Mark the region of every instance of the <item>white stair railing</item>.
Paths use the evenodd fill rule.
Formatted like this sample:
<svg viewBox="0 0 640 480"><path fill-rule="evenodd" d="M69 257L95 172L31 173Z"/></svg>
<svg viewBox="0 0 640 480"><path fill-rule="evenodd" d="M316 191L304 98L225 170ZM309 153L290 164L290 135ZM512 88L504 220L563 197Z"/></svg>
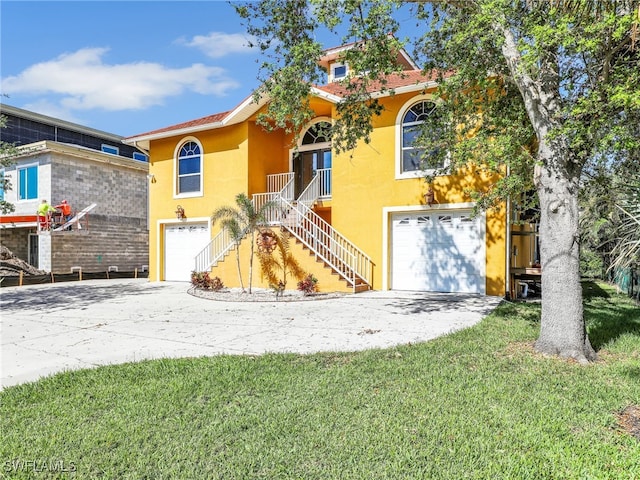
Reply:
<svg viewBox="0 0 640 480"><path fill-rule="evenodd" d="M197 272L208 271L220 261L235 247L235 243L226 229L223 229L195 256L195 268ZM267 202L277 202L277 198L293 198L294 192L294 176L292 172L283 174L268 175L268 188L282 187L278 191L269 193L253 194L252 197L253 206L257 210L263 207ZM267 223L270 225L279 225L282 219L282 215L278 213L277 209L267 209Z"/></svg>
<svg viewBox="0 0 640 480"><path fill-rule="evenodd" d="M297 201L303 204L308 207L312 207L314 203L318 200L320 193L320 187L319 176L315 175L311 180L307 186L298 197Z"/></svg>
<svg viewBox="0 0 640 480"><path fill-rule="evenodd" d="M372 261L369 257L312 210L310 207L318 198L330 196L330 169L322 169L315 177L296 202L289 201L294 198L294 174L275 175L288 181L281 183L281 191L255 194L252 195L252 202L256 211L270 202L273 206L266 210L266 222L271 226L280 225L285 227L317 256L342 276L355 290L360 285L370 286L372 282ZM206 271L223 259L227 253L235 247L235 243L225 228L196 256L195 263L196 271Z"/></svg>
<svg viewBox="0 0 640 480"><path fill-rule="evenodd" d="M358 285L363 283L370 286L372 282L372 261L369 257L318 215L310 208L301 202L294 204L284 199L279 198L277 210L285 213L282 223L289 231L328 265L341 275L355 290Z"/></svg>
<svg viewBox="0 0 640 480"><path fill-rule="evenodd" d="M196 255L195 260L195 272L202 272L207 271L214 266L226 256L228 252L234 248L235 244L228 230L224 228Z"/></svg>

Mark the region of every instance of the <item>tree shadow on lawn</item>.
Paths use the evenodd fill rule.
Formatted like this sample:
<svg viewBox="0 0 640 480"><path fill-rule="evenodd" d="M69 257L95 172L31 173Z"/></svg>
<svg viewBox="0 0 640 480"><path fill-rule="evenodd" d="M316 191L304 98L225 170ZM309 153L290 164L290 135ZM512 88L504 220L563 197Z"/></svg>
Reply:
<svg viewBox="0 0 640 480"><path fill-rule="evenodd" d="M591 344L595 350L600 350L603 346L625 334L629 334L640 337L640 309L629 302L626 306L623 302L615 301L616 294L601 287L598 283L591 281L582 281L583 293L584 315ZM539 327L540 321L540 303L519 302L504 302L497 311L498 316L510 317L514 315L521 319Z"/></svg>
<svg viewBox="0 0 640 480"><path fill-rule="evenodd" d="M613 295L593 281L583 281L584 314L590 341L595 350L599 350L606 344L625 334L630 334L640 337L640 309L631 304L626 306L620 302L612 302Z"/></svg>

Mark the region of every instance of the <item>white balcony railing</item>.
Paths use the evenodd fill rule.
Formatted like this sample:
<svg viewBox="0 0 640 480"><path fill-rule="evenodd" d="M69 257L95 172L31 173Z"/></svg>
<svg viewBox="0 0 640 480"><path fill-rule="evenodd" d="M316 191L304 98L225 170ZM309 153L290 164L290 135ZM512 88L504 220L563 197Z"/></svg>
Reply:
<svg viewBox="0 0 640 480"><path fill-rule="evenodd" d="M281 193L289 183L292 183L294 176L294 172L286 172L288 173L274 174L267 175L267 193ZM287 199L292 199L292 196Z"/></svg>
<svg viewBox="0 0 640 480"><path fill-rule="evenodd" d="M315 202L319 199L326 199L331 197L331 169L317 169L313 177L307 186L299 196L297 201L303 203L308 207L312 207Z"/></svg>

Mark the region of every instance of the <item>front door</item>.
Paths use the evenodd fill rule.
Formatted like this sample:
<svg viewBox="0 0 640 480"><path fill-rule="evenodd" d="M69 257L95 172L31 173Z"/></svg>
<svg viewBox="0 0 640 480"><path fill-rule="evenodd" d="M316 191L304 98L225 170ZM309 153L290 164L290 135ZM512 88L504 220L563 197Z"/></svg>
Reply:
<svg viewBox="0 0 640 480"><path fill-rule="evenodd" d="M300 152L295 155L293 161L294 179L295 185L295 198L298 198L314 177L318 169L331 168L331 148L313 150Z"/></svg>

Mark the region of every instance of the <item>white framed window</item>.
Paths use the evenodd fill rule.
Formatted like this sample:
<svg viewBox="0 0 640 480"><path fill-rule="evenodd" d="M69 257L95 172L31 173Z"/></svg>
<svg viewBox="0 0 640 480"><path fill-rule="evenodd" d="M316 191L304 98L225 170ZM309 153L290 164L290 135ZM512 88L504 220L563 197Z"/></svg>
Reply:
<svg viewBox="0 0 640 480"><path fill-rule="evenodd" d="M106 144L102 144L101 147L101 151L105 153L116 155L119 155L119 148L111 145Z"/></svg>
<svg viewBox="0 0 640 480"><path fill-rule="evenodd" d="M347 65L343 63L333 63L330 68L331 74L330 81L337 81L343 79L347 76L348 70Z"/></svg>
<svg viewBox="0 0 640 480"><path fill-rule="evenodd" d="M148 161L148 156L142 153L138 152L133 152L133 154L132 158L135 160L146 162Z"/></svg>
<svg viewBox="0 0 640 480"><path fill-rule="evenodd" d="M417 178L432 173L446 166L441 159L430 160L425 148L417 144L424 123L431 115L435 114L436 102L430 95L422 95L407 101L400 110L396 119L396 179Z"/></svg>
<svg viewBox="0 0 640 480"><path fill-rule="evenodd" d="M203 177L202 173L203 163L203 150L199 141L194 138L189 138L184 140L178 145L175 155L175 197L185 197L198 196L202 195L203 183Z"/></svg>
<svg viewBox="0 0 640 480"><path fill-rule="evenodd" d="M38 164L19 166L17 169L18 185L18 200L32 200L38 198Z"/></svg>

